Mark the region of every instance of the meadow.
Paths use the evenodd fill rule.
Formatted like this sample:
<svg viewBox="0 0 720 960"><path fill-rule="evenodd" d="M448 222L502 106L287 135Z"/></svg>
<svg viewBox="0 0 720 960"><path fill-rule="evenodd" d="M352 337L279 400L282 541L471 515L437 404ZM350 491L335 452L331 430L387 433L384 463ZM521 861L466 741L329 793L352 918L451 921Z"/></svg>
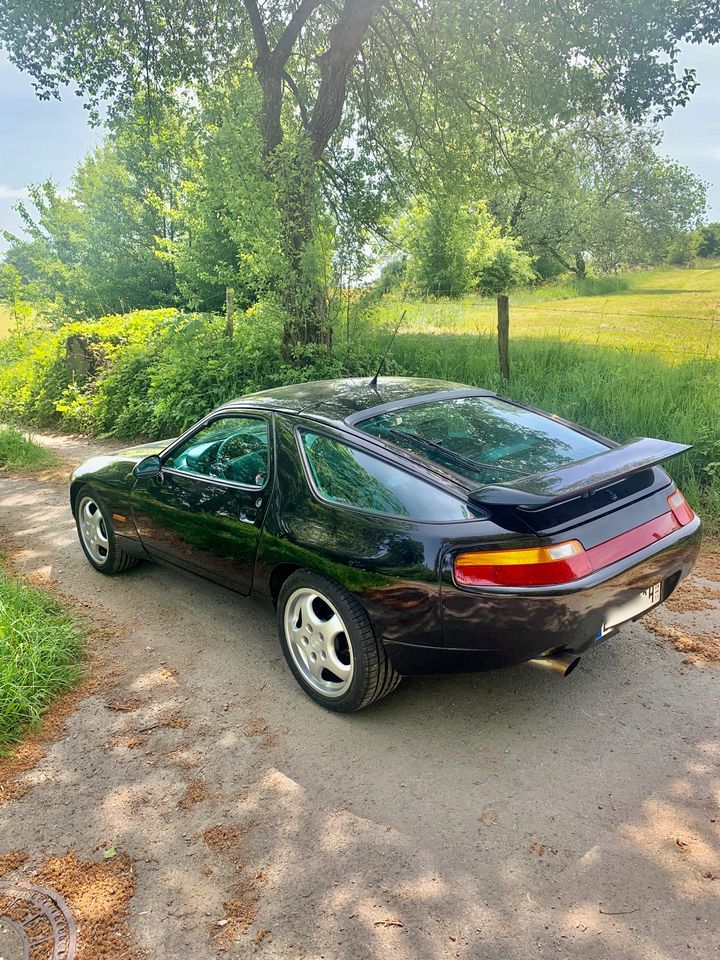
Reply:
<svg viewBox="0 0 720 960"><path fill-rule="evenodd" d="M534 290L521 290L511 297L511 338L555 338L561 340L651 353L670 361L720 356L720 261L699 261L694 268L665 268L572 283L549 284ZM494 301L468 296L458 301L407 302L386 297L371 314L377 322L390 324L406 310L403 329L405 333L488 334L495 331L496 309Z"/></svg>

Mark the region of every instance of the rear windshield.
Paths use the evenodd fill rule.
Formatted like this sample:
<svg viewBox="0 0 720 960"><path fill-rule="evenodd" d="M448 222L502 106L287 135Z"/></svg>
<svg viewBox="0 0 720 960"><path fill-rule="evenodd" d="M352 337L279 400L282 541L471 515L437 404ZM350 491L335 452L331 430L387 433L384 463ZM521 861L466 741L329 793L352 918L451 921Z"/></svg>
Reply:
<svg viewBox="0 0 720 960"><path fill-rule="evenodd" d="M405 448L480 484L511 482L516 478L542 472L598 454L609 448L605 445L547 417L493 397L462 397L413 405L374 417L357 424L361 430Z"/></svg>

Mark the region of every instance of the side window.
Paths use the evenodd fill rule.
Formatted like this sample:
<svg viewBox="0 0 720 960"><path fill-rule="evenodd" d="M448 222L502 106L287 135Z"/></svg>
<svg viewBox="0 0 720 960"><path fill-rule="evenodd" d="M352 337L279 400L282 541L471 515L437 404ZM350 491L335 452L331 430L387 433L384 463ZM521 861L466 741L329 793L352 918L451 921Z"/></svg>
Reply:
<svg viewBox="0 0 720 960"><path fill-rule="evenodd" d="M264 419L256 417L231 416L214 420L191 437L165 461L165 466L180 471L223 480L229 480L246 485L261 487L267 482L269 468L268 447L268 424Z"/></svg>
<svg viewBox="0 0 720 960"><path fill-rule="evenodd" d="M447 521L467 519L476 516L464 503L431 485L374 457L326 436L301 430L301 440L317 491L328 501L385 514L429 521Z"/></svg>

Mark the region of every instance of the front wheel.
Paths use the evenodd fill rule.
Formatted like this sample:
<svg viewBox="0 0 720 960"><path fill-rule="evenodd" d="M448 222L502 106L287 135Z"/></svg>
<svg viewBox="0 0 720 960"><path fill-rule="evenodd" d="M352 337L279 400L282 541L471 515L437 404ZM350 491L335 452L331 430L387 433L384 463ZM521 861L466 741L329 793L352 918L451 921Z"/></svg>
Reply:
<svg viewBox="0 0 720 960"><path fill-rule="evenodd" d="M394 669L381 642L376 638L366 613L352 594L322 576L300 569L291 575L281 589L278 602L279 636L285 658L298 683L311 698L328 709L338 712L354 712L385 696L397 686L401 678Z"/></svg>
<svg viewBox="0 0 720 960"><path fill-rule="evenodd" d="M137 558L126 552L118 545L108 514L95 492L89 487L85 486L79 492L75 502L75 518L80 542L87 559L95 569L104 574L115 574L123 572L133 567L139 562Z"/></svg>

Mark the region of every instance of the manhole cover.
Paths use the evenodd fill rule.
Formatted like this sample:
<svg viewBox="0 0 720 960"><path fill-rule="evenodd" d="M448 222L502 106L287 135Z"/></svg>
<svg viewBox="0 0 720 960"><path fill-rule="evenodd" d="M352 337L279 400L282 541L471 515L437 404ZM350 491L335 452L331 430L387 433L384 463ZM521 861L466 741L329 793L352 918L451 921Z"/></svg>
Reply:
<svg viewBox="0 0 720 960"><path fill-rule="evenodd" d="M0 884L0 960L72 960L76 953L77 935L75 923L63 899L57 893L29 883Z"/></svg>

